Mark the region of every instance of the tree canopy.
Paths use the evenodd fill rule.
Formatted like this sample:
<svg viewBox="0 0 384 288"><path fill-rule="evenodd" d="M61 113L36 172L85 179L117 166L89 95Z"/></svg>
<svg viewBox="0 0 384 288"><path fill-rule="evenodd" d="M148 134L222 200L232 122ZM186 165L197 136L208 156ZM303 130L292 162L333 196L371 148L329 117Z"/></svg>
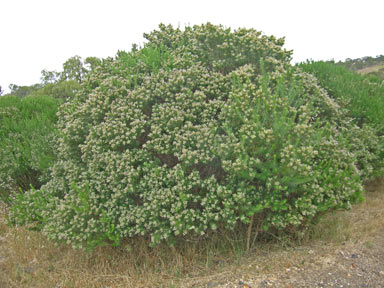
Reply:
<svg viewBox="0 0 384 288"><path fill-rule="evenodd" d="M9 94L19 97L23 97L34 94L39 95L50 95L56 98L66 98L71 97L80 89L80 84L91 71L96 69L96 67L101 66L102 60L96 57L88 57L84 60L79 56L76 55L65 61L62 66L62 71L58 72L45 69L41 71L40 83L35 84L28 86L22 86L15 84L10 84L9 88L11 91Z"/></svg>

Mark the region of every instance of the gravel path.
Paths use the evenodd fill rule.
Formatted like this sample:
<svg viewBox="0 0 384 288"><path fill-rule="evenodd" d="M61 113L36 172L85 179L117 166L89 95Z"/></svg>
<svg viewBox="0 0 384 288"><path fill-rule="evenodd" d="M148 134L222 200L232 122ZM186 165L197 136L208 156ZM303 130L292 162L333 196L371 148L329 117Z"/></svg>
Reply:
<svg viewBox="0 0 384 288"><path fill-rule="evenodd" d="M248 269L238 275L234 274L226 280L221 282L210 281L203 286L212 288L217 287L288 287L376 287L384 287L384 234L365 242L349 243L335 249L335 247L318 249L319 251L308 249L305 256L302 252L296 253L302 255L295 255L296 263L291 263L287 260L284 268L270 273L264 273L256 263L250 264ZM297 259L301 260L297 264Z"/></svg>
<svg viewBox="0 0 384 288"><path fill-rule="evenodd" d="M384 230L380 235L361 241L350 242L338 245L315 247L301 247L283 251L275 251L270 253L261 253L258 259L253 258L249 263L241 266L234 270L225 272L202 279L190 279L187 284L180 283L180 287L196 287L219 288L223 287L244 288L269 287L283 287L287 288L306 287L359 287L363 288L374 287L384 287Z"/></svg>

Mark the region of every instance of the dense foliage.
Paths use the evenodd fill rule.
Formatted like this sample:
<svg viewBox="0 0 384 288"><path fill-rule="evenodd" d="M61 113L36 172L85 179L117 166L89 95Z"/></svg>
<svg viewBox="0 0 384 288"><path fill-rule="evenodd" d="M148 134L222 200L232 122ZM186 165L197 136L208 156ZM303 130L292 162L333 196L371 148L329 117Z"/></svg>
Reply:
<svg viewBox="0 0 384 288"><path fill-rule="evenodd" d="M348 115L356 125L362 128L350 134L355 146L350 148L356 152L358 156L360 166L364 166L373 172L381 173L384 165L384 143L383 139L384 131L384 83L377 79L365 76L349 71L344 67L333 63L319 61L321 62L304 63L300 65L301 69L314 75L332 98L345 107Z"/></svg>
<svg viewBox="0 0 384 288"><path fill-rule="evenodd" d="M142 235L150 238L153 244L185 237L203 235L215 229L232 229L241 223L252 223L257 230L288 229L304 225L320 212L339 207L349 208L351 202L361 199L362 179L371 175L371 170L362 164L370 161L373 151L362 151L368 134L372 136L373 147L378 140L376 136L354 124L347 111L318 84L316 78L290 65L291 52L283 49L284 40L266 36L252 29L231 30L209 24L200 26L187 27L184 31L160 24L160 29L144 36L149 40L143 48L117 54L116 58L103 60L100 66L91 73L76 96L60 108L59 115L58 160L53 167L50 181L39 189L33 189L19 195L12 211L11 220L15 223L35 223L51 240L67 242L75 247L92 247L111 242L118 246L122 238Z"/></svg>
<svg viewBox="0 0 384 288"><path fill-rule="evenodd" d="M359 126L367 124L383 129L383 135L384 133L384 83L379 80L371 78L349 71L345 67L329 62L320 62L314 62L304 63L300 65L301 69L316 76L321 86L326 89L330 96L347 108L349 114Z"/></svg>
<svg viewBox="0 0 384 288"><path fill-rule="evenodd" d="M31 184L38 189L44 183L46 183L49 176L48 169L53 163L55 157L54 148L52 144L54 129L54 125L57 119L56 113L59 104L58 100L45 96L20 98L15 96L2 96L0 99L0 172L0 193L4 196L8 196L10 191L14 191L20 188L25 189L29 189Z"/></svg>

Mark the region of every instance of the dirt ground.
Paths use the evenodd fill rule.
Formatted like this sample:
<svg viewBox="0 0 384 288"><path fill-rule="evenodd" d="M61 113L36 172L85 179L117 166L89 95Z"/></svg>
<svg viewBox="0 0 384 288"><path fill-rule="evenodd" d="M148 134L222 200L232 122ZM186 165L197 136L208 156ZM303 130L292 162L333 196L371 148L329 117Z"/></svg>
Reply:
<svg viewBox="0 0 384 288"><path fill-rule="evenodd" d="M306 287L384 287L384 181L381 179L368 184L367 187L366 202L355 207L351 210L340 212L338 221L348 227L339 227L340 233L348 237L346 241L333 241L329 243L318 241L305 245L288 248L277 247L271 251L257 251L249 257L248 262L231 270L209 277L204 280L200 279L191 280L188 284L179 287L207 287L211 288L228 287L254 288L259 287L283 287L287 288ZM331 233L324 227L324 233ZM328 239L326 234L323 239ZM330 239L334 239L333 235Z"/></svg>
<svg viewBox="0 0 384 288"><path fill-rule="evenodd" d="M372 72L376 72L382 69L384 69L384 65L380 64L378 65L373 65L375 66L368 67L358 70L358 72L364 75L365 74L371 73Z"/></svg>
<svg viewBox="0 0 384 288"><path fill-rule="evenodd" d="M265 252L259 259L254 259L247 265L241 266L234 270L223 273L207 278L205 282L200 279L196 279L195 283L191 283L185 286L180 283L180 287L240 287L244 288L255 287L285 287L289 288L298 287L384 287L384 233L361 240L350 241L341 245L317 246L299 247L284 251ZM267 264L273 260L273 264Z"/></svg>

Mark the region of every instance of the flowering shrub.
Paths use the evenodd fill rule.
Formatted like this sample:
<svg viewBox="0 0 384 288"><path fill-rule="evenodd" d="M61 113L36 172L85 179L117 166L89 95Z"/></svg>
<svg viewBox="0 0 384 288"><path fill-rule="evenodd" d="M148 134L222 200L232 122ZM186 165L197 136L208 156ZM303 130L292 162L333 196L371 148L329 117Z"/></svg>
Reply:
<svg viewBox="0 0 384 288"><path fill-rule="evenodd" d="M291 52L282 49L284 40L266 36L252 29L231 30L208 24L200 26L188 27L184 31L160 24L160 30L145 35L149 42L142 49L119 53L115 59L106 59L89 77L76 97L61 107L59 114L58 160L52 170L52 180L38 190L31 190L18 196L11 219L15 223L34 222L51 240L67 242L75 247L92 247L109 243L119 245L121 239L138 235L150 237L153 244L176 239L180 236L201 235L216 229L232 229L241 222L250 222L260 229L283 229L303 225L320 212L339 207L349 208L351 202L361 198L362 188L359 169L356 165L357 151L349 149L346 130L360 129L349 124L344 112L317 83L315 78L289 65Z"/></svg>

